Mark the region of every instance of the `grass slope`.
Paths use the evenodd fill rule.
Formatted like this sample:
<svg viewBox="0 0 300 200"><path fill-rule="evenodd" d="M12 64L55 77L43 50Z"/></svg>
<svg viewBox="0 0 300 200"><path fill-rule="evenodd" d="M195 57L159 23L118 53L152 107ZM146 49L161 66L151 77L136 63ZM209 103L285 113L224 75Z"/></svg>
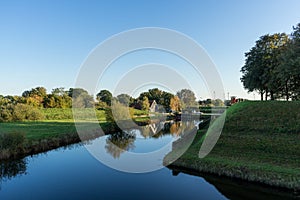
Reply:
<svg viewBox="0 0 300 200"><path fill-rule="evenodd" d="M203 130L199 132L191 146L186 153L173 164L174 166L190 168L194 170L232 177L274 186L300 191L300 102L244 102L236 104L228 109L225 124L222 133L216 145L209 155L202 159L198 157L199 150L201 146L205 133ZM218 123L217 119L214 123Z"/></svg>

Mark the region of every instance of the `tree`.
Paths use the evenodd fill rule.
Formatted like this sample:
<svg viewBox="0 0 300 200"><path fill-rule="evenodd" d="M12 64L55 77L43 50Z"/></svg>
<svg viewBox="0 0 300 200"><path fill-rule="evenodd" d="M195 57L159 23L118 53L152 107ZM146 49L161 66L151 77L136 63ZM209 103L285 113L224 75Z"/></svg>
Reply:
<svg viewBox="0 0 300 200"><path fill-rule="evenodd" d="M184 106L189 107L191 107L197 105L196 98L194 92L188 89L183 89L179 91L178 90L177 95L184 105Z"/></svg>
<svg viewBox="0 0 300 200"><path fill-rule="evenodd" d="M112 96L111 92L107 90L102 90L96 95L96 99L100 102L100 101L104 102L108 105L111 106Z"/></svg>
<svg viewBox="0 0 300 200"><path fill-rule="evenodd" d="M118 101L123 104L123 105L128 106L133 103L133 99L134 100L130 95L126 94L121 94L117 96Z"/></svg>
<svg viewBox="0 0 300 200"><path fill-rule="evenodd" d="M220 107L225 106L224 102L220 99L215 99L217 100L213 100L213 102L212 102L214 106Z"/></svg>
<svg viewBox="0 0 300 200"><path fill-rule="evenodd" d="M284 50L281 54L281 64L280 64L277 72L280 82L284 87L284 95L287 101L291 98L290 97L295 100L300 100L300 23L295 27L293 27L293 31L291 35L291 37L287 44L285 49Z"/></svg>
<svg viewBox="0 0 300 200"><path fill-rule="evenodd" d="M47 92L45 88L43 87L35 87L37 88L33 88L29 91L24 91L22 95L24 97L32 97L36 96L45 97L47 96Z"/></svg>
<svg viewBox="0 0 300 200"><path fill-rule="evenodd" d="M71 108L72 106L72 99L69 95L68 97L68 91L65 91L64 88L55 88L57 89L53 89L51 94L48 94L46 98L44 100L44 107L47 108ZM85 93L84 93L85 95L87 94Z"/></svg>
<svg viewBox="0 0 300 200"><path fill-rule="evenodd" d="M181 111L181 104L180 100L178 96L173 96L170 101L170 107L172 111L179 112Z"/></svg>
<svg viewBox="0 0 300 200"><path fill-rule="evenodd" d="M251 48L249 52L245 53L246 58L245 65L242 67L241 71L243 74L241 78L244 88L248 90L248 92L258 91L261 95L261 99L263 100L263 95L265 94L266 101L269 94L270 94L272 100L276 99L274 95L280 92L278 85L279 80L278 80L277 76L274 76L276 69L280 64L279 56L281 51L280 49L286 44L288 40L288 36L284 33L276 33L278 34L268 35L268 34L261 37L256 42L255 46Z"/></svg>
<svg viewBox="0 0 300 200"><path fill-rule="evenodd" d="M140 96L138 98L139 102L142 102L144 97L147 97L150 102L154 101L155 100L158 105L160 105L161 109L163 107L166 111L170 110L170 101L171 99L174 95L168 92L164 91L161 90L157 88L152 88L154 89L149 89L148 92L144 92L140 94Z"/></svg>
<svg viewBox="0 0 300 200"><path fill-rule="evenodd" d="M70 88L68 93L69 97L72 97L72 103L73 107L80 108L88 108L93 107L94 104L94 100L92 96L88 94L89 93L85 90L81 88Z"/></svg>
<svg viewBox="0 0 300 200"><path fill-rule="evenodd" d="M168 92L164 91L163 91L161 100L160 104L163 105L164 109L168 112L171 110L170 103L171 103L171 99L175 96L174 95Z"/></svg>
<svg viewBox="0 0 300 200"><path fill-rule="evenodd" d="M113 99L112 105L110 108L106 108L105 111L106 115L106 119L107 121L116 122L124 120L132 119L134 114L134 110L129 108L130 107L125 106L119 102L114 100Z"/></svg>
<svg viewBox="0 0 300 200"><path fill-rule="evenodd" d="M43 87L35 87L37 88L33 88L29 91L24 91L22 94L22 98L23 96L26 100L26 104L36 107L41 107L43 106L44 98L47 97L47 92L45 88Z"/></svg>
<svg viewBox="0 0 300 200"><path fill-rule="evenodd" d="M141 106L142 110L148 111L149 110L150 104L148 98L145 96L144 95L142 102L141 101Z"/></svg>

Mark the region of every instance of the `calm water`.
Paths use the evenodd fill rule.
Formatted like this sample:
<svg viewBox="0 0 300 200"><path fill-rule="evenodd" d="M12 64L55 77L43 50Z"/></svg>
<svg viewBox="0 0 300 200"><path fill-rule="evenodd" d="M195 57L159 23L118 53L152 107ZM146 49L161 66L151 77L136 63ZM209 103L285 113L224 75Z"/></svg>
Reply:
<svg viewBox="0 0 300 200"><path fill-rule="evenodd" d="M13 199L229 199L287 199L289 194L279 193L266 189L264 189L214 177L205 176L204 178L186 173L178 173L178 171L169 169L165 167L155 172L136 174L121 172L110 168L102 164L89 153L83 145L77 144L66 148L62 148L20 160L3 163L1 165L0 200ZM105 141L109 144L109 141L131 152L147 152L159 148L175 138L179 138L177 129L173 127L167 126L168 131L164 130L154 136L149 130L148 134L142 133L135 130L129 135L125 135L104 136L92 141L88 145L92 146ZM116 151L107 144L102 149L109 158L117 160L126 155L126 151ZM176 128L184 126L181 124L175 124Z"/></svg>

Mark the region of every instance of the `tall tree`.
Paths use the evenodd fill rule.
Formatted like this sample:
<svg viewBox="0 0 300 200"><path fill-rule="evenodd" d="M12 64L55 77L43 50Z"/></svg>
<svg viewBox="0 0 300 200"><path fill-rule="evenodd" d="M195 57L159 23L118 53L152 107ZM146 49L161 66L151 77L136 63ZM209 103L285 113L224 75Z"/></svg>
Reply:
<svg viewBox="0 0 300 200"><path fill-rule="evenodd" d="M273 75L280 64L279 54L280 56L280 49L286 44L288 40L288 36L284 33L276 33L278 34L268 35L268 34L261 37L257 40L255 45L249 52L245 53L246 59L245 65L242 67L241 71L243 74L241 80L244 86L244 88L248 90L248 92L258 91L261 95L261 99L263 100L263 94L265 94L266 101L269 93L273 101L275 97L275 94L279 93L278 83L279 81L277 77Z"/></svg>
<svg viewBox="0 0 300 200"><path fill-rule="evenodd" d="M281 55L281 63L279 66L278 73L279 79L284 87L284 94L287 100L291 99L290 98L290 97L295 100L300 100L300 23L295 27L293 27L293 31L290 39Z"/></svg>
<svg viewBox="0 0 300 200"><path fill-rule="evenodd" d="M181 104L180 100L178 96L173 96L170 101L170 106L171 110L177 112L181 111Z"/></svg>
<svg viewBox="0 0 300 200"><path fill-rule="evenodd" d="M197 105L196 98L194 92L188 89L183 89L179 91L178 90L177 95L184 105L184 106L189 107Z"/></svg>
<svg viewBox="0 0 300 200"><path fill-rule="evenodd" d="M123 104L123 105L128 106L134 102L134 100L130 95L126 94L121 94L117 96L118 101Z"/></svg>
<svg viewBox="0 0 300 200"><path fill-rule="evenodd" d="M43 105L44 100L47 96L47 92L45 88L43 87L35 87L37 88L32 88L32 89L28 91L24 91L22 94L22 97L26 99L25 100L26 104L36 107L42 107Z"/></svg>
<svg viewBox="0 0 300 200"><path fill-rule="evenodd" d="M94 104L94 100L92 96L87 93L89 92L81 88L70 88L68 92L68 94L71 98L72 96L72 103L73 107L80 108L89 108L93 106Z"/></svg>
<svg viewBox="0 0 300 200"><path fill-rule="evenodd" d="M149 110L150 104L148 98L145 96L144 95L142 102L141 101L141 106L142 110L148 111Z"/></svg>
<svg viewBox="0 0 300 200"><path fill-rule="evenodd" d="M112 97L113 97L111 92L107 90L101 90L96 96L97 99L100 103L100 101L104 102L108 105L111 106Z"/></svg>

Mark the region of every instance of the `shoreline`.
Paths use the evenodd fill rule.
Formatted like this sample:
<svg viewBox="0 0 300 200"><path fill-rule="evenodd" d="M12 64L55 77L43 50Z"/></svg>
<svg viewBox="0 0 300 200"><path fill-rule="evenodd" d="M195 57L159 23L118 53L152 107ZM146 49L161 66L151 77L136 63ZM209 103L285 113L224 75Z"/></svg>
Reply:
<svg viewBox="0 0 300 200"><path fill-rule="evenodd" d="M222 170L221 166L217 171L212 170L212 167L216 167L206 163L205 162L206 166L201 166L201 163L199 166L199 163L195 162L194 163L190 162L185 162L178 159L178 160L171 164L165 167L176 169L182 172L195 175L200 175L201 177L207 175L213 176L221 180L223 178L236 181L240 181L246 183L253 184L257 186L260 186L265 187L271 189L278 190L284 192L292 192L294 197L298 197L300 193L300 188L298 187L288 187L288 184L286 184L282 183L281 185L271 184L267 182L268 181L262 179L262 177L258 177L250 179L249 178L245 178L245 174L244 176L240 176L236 173L233 172L235 171L239 171L239 169L236 169L232 171L222 171ZM250 177L250 176L254 174L247 174L246 176Z"/></svg>
<svg viewBox="0 0 300 200"><path fill-rule="evenodd" d="M31 156L37 154L60 148L66 146L95 139L101 135L99 129L95 129L91 130L87 130L86 136L80 138L76 130L75 132L63 133L57 136L52 136L45 139L33 140L26 138L24 142L20 145L13 149L8 149L10 148L0 150L0 162L5 161L17 159L21 159L27 156ZM115 132L121 131L115 122L102 122L98 124L102 127L101 128L105 135L108 135ZM135 121L136 124L140 126L142 125L146 125L150 123L148 119L139 121ZM73 125L76 123L72 122L69 122ZM132 127L125 127L129 129ZM46 123L48 122L43 122Z"/></svg>
<svg viewBox="0 0 300 200"><path fill-rule="evenodd" d="M171 170L172 170L173 175L176 176L181 173L189 174L190 175L200 177L204 179L208 182L215 186L218 190L222 190L222 194L226 196L230 199L229 196L232 195L231 191L227 189L237 190L237 188L240 193L240 191L247 187L247 190L253 190L252 192L259 191L257 192L263 191L263 192L267 191L268 193L273 194L276 196L280 195L283 197L297 198L300 194L300 191L296 191L289 189L280 187L272 186L266 184L250 181L245 180L238 178L230 177L222 175L218 175L214 173L205 172L201 172L197 170L193 169L189 167L184 167L172 164L169 164L171 165L167 166L165 166ZM254 194L249 193L246 191L242 191L242 193L247 193L249 194L244 194L245 197L251 195L255 196L255 192Z"/></svg>

